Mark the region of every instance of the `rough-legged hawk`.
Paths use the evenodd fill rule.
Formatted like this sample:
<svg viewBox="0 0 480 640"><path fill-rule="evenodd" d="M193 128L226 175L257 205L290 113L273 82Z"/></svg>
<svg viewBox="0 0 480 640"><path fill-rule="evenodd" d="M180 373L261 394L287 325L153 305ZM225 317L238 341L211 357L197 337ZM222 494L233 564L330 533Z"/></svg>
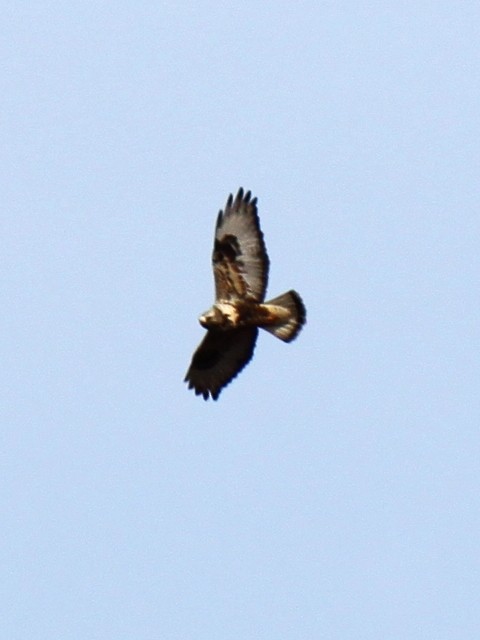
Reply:
<svg viewBox="0 0 480 640"><path fill-rule="evenodd" d="M207 329L207 333L194 354L185 379L198 395L216 400L223 388L245 367L252 357L258 334L258 327L263 328L285 342L290 342L297 336L306 320L306 311L299 294L292 290L264 303L268 277L269 262L257 213L257 198L251 199L251 191L245 193L241 187L235 198L230 194L224 211L220 211L217 219L212 260L217 298L211 309L199 317L200 324Z"/></svg>

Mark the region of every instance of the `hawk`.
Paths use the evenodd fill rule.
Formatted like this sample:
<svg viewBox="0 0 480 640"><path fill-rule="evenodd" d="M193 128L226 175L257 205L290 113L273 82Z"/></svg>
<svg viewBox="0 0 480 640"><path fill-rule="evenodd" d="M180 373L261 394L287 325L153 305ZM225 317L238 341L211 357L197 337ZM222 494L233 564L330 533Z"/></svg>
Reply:
<svg viewBox="0 0 480 640"><path fill-rule="evenodd" d="M268 279L269 261L257 212L257 198L251 198L251 193L240 188L235 198L230 193L224 210L219 212L216 224L212 259L215 284L215 302L211 309L201 315L198 322L208 331L194 354L185 378L189 388L206 400L211 396L216 401L222 389L248 364L253 355L259 327L287 343L295 339L306 321L306 311L300 295L292 290L264 303Z"/></svg>

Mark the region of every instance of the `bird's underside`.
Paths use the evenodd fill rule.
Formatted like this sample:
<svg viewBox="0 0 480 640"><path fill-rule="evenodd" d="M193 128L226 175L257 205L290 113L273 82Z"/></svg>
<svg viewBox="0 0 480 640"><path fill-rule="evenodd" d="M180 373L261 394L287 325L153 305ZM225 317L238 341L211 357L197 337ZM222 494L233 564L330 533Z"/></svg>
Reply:
<svg viewBox="0 0 480 640"><path fill-rule="evenodd" d="M215 281L216 301L210 310L200 316L199 320L202 326L207 329L207 333L194 354L185 380L195 393L207 399L211 397L216 400L222 390L248 363L253 355L259 328L263 328L285 342L290 342L296 338L306 320L306 311L299 294L292 290L264 303L268 277L269 261L259 223L256 205L256 198L252 199L250 192L245 193L240 189L235 199L230 194L224 211L220 211L217 221L212 259Z"/></svg>

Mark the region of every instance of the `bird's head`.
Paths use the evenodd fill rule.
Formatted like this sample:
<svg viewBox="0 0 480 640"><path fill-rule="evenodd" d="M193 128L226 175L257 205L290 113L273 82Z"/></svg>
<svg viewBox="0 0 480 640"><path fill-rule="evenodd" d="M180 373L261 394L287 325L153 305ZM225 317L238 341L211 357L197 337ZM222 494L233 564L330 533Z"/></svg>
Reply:
<svg viewBox="0 0 480 640"><path fill-rule="evenodd" d="M221 325L223 320L223 316L219 309L214 306L212 308L205 312L199 317L199 321L202 326L206 329Z"/></svg>

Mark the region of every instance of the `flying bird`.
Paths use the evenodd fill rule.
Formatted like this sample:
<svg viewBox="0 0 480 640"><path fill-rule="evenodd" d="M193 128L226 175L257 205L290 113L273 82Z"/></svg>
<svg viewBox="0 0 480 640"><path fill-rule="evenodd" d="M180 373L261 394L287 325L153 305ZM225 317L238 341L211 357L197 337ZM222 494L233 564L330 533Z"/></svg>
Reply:
<svg viewBox="0 0 480 640"><path fill-rule="evenodd" d="M215 302L211 308L200 316L199 322L208 331L194 354L185 378L189 388L206 400L211 396L216 401L222 389L251 361L260 327L285 342L290 342L295 339L306 321L306 311L300 295L292 290L264 303L268 279L269 261L257 212L257 198L251 198L251 193L240 188L235 198L230 193L224 210L219 212L216 224L212 259L215 285Z"/></svg>

